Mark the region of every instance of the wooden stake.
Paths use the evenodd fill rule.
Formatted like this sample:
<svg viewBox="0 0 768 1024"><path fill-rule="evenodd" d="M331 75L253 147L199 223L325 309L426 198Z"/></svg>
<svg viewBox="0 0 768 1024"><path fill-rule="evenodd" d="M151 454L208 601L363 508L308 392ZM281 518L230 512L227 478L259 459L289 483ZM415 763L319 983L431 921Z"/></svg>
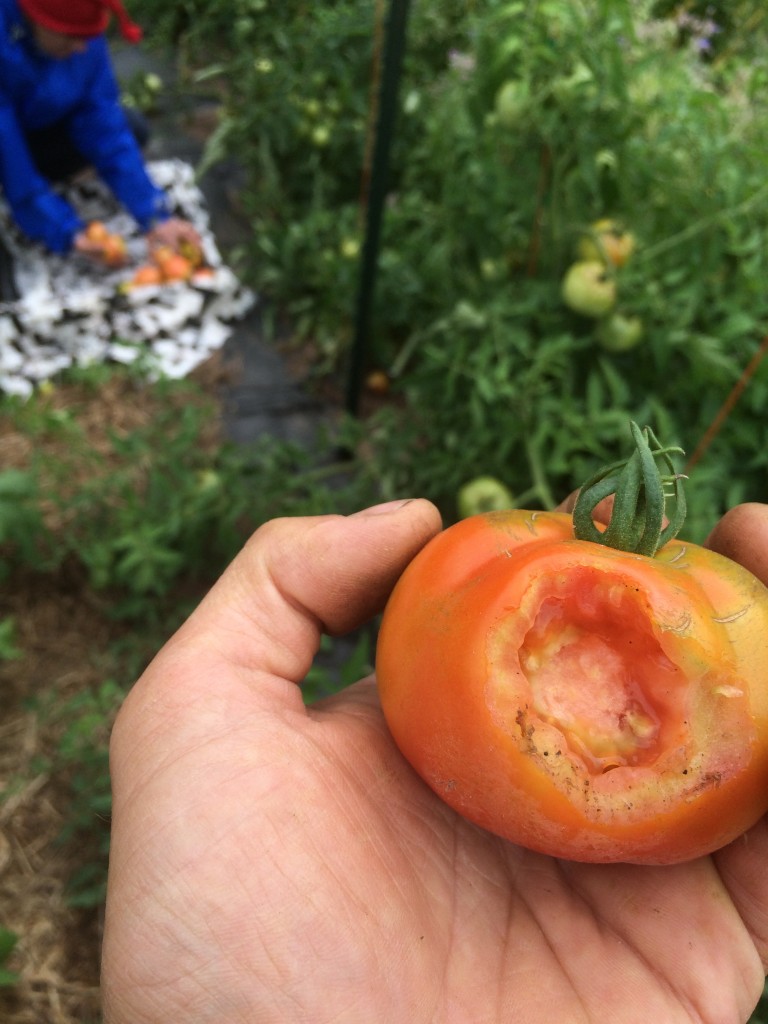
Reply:
<svg viewBox="0 0 768 1024"><path fill-rule="evenodd" d="M685 466L686 476L700 460L714 439L745 389L749 381L756 371L761 361L768 351L768 335L766 335L758 349L744 370L712 422L701 439L697 447Z"/></svg>

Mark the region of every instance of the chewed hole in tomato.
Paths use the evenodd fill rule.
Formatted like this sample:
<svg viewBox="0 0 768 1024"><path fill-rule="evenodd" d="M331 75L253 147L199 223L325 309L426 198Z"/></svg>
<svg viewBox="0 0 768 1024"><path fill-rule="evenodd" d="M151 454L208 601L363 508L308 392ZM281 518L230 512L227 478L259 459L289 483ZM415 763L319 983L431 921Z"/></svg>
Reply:
<svg viewBox="0 0 768 1024"><path fill-rule="evenodd" d="M650 766L669 745L684 738L686 713L684 675L663 650L650 625L647 603L634 585L620 576L584 568L551 580L545 594L539 592L537 610L519 651L519 665L530 688L530 709L537 718L559 730L571 755L580 759L590 773L603 773L619 767Z"/></svg>

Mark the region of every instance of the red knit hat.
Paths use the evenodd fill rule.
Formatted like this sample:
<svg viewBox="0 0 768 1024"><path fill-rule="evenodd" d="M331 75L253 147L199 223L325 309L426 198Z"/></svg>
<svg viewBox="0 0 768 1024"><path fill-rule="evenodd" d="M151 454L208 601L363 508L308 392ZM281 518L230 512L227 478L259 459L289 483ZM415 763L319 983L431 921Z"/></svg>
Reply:
<svg viewBox="0 0 768 1024"><path fill-rule="evenodd" d="M131 21L120 0L19 0L19 6L28 17L48 30L62 34L83 37L93 37L106 31L110 13L114 14L118 19L122 34L129 42L138 43L143 36L140 27Z"/></svg>

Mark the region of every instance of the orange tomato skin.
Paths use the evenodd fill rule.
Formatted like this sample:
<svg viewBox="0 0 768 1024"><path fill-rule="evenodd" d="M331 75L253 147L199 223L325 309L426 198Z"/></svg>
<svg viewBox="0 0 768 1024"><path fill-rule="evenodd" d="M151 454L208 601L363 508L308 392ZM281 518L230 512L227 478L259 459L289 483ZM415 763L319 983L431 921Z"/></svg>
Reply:
<svg viewBox="0 0 768 1024"><path fill-rule="evenodd" d="M134 286L140 286L157 285L163 282L162 274L159 268L153 264L146 264L137 268L134 273L130 283Z"/></svg>
<svg viewBox="0 0 768 1024"><path fill-rule="evenodd" d="M84 231L88 240L100 248L102 258L107 265L113 267L121 266L126 261L127 249L126 243L122 236L115 233L111 233L103 222L96 220L89 223Z"/></svg>
<svg viewBox="0 0 768 1024"><path fill-rule="evenodd" d="M103 222L96 220L90 222L87 226L85 234L89 240L96 243L103 243L109 236L109 231Z"/></svg>
<svg viewBox="0 0 768 1024"><path fill-rule="evenodd" d="M102 251L104 260L108 266L116 267L122 265L126 262L127 254L127 249L125 241L120 235L110 234L104 240L102 246Z"/></svg>
<svg viewBox="0 0 768 1024"><path fill-rule="evenodd" d="M162 244L150 248L150 258L156 265L162 268L165 263L176 258L177 254L171 246Z"/></svg>
<svg viewBox="0 0 768 1024"><path fill-rule="evenodd" d="M183 281L188 280L192 275L194 269L187 258L179 254L173 253L165 255L158 264L162 278L164 282Z"/></svg>
<svg viewBox="0 0 768 1024"><path fill-rule="evenodd" d="M435 537L405 570L386 607L379 638L376 666L382 708L394 740L414 769L447 804L476 824L515 843L562 858L594 862L675 863L709 853L739 836L768 810L768 590L741 566L696 545L672 540L652 559L573 539L570 515L517 510L470 517Z"/></svg>

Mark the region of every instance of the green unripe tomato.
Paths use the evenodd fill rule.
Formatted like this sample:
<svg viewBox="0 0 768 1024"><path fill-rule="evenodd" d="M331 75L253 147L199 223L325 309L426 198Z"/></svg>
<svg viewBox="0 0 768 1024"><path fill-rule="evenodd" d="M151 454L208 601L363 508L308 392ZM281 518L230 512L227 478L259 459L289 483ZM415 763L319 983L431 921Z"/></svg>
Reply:
<svg viewBox="0 0 768 1024"><path fill-rule="evenodd" d="M529 104L529 95L527 85L523 82L511 79L503 83L496 95L494 108L497 121L503 128L512 129L518 127L526 115Z"/></svg>
<svg viewBox="0 0 768 1024"><path fill-rule="evenodd" d="M463 485L460 489L457 496L457 512L462 519L482 513L509 509L514 506L514 498L511 491L499 480L490 476L480 476Z"/></svg>
<svg viewBox="0 0 768 1024"><path fill-rule="evenodd" d="M562 299L568 307L581 315L598 319L607 315L613 308L616 302L616 282L607 272L604 264L599 261L587 260L589 261L578 261L569 268L563 280L562 287Z"/></svg>
<svg viewBox="0 0 768 1024"><path fill-rule="evenodd" d="M628 351L637 346L643 337L644 327L642 319L638 316L629 316L619 313L615 313L600 322L596 332L598 341L602 347L608 351L617 352L623 352Z"/></svg>

